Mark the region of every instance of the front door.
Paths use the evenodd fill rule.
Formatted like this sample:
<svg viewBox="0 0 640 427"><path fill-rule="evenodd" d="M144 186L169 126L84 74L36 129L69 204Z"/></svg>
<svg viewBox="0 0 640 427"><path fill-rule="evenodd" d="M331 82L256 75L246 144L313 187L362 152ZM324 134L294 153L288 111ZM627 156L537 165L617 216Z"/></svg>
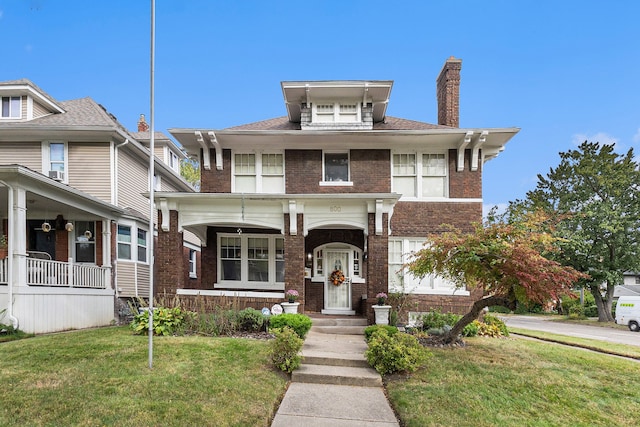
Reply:
<svg viewBox="0 0 640 427"><path fill-rule="evenodd" d="M323 313L328 314L353 314L351 307L351 285L350 258L349 260L350 252L348 249L326 249L324 270L326 273L324 307ZM332 280L332 274L335 272L341 272L344 277L344 281L338 280Z"/></svg>

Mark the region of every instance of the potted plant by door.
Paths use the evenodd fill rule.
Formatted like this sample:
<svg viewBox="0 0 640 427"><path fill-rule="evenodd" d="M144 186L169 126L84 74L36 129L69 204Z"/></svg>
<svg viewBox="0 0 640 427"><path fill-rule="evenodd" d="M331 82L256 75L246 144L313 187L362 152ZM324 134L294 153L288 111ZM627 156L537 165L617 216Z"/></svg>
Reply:
<svg viewBox="0 0 640 427"><path fill-rule="evenodd" d="M292 289L285 291L285 297L287 300L287 302L280 303L285 313L297 313L299 304L297 300L299 297L299 291Z"/></svg>
<svg viewBox="0 0 640 427"><path fill-rule="evenodd" d="M389 315L391 307L390 305L386 305L386 301L388 297L387 293L381 292L376 295L377 303L376 305L373 305L375 316L375 323L379 325L389 325Z"/></svg>

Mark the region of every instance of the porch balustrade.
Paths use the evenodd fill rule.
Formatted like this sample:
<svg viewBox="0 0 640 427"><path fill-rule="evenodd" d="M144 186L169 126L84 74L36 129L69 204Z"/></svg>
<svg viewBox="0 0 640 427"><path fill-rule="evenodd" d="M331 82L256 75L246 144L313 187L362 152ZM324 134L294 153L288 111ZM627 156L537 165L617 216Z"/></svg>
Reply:
<svg viewBox="0 0 640 427"><path fill-rule="evenodd" d="M71 259L67 262L54 261L41 259L27 258L27 284L34 286L57 286L100 289L106 289L107 285L109 268L89 265L74 264Z"/></svg>

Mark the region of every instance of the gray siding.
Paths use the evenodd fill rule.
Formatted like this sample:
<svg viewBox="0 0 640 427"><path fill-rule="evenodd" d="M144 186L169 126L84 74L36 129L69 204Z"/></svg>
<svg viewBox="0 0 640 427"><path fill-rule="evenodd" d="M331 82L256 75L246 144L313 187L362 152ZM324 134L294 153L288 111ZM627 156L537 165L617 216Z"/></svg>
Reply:
<svg viewBox="0 0 640 427"><path fill-rule="evenodd" d="M116 268L116 284L118 291L118 295L121 297L148 297L149 293L149 266L146 264L141 264L136 262L118 261Z"/></svg>
<svg viewBox="0 0 640 427"><path fill-rule="evenodd" d="M125 150L120 149L118 152L118 206L132 208L142 213L146 216L149 210L149 202L147 198L142 195L148 191L148 168L146 164L142 164L143 160L137 158L133 156Z"/></svg>
<svg viewBox="0 0 640 427"><path fill-rule="evenodd" d="M71 186L90 194L106 202L111 202L111 178L110 143L68 143L69 159L68 181Z"/></svg>
<svg viewBox="0 0 640 427"><path fill-rule="evenodd" d="M0 164L19 164L38 172L42 172L42 150L40 142L2 142L0 145Z"/></svg>
<svg viewBox="0 0 640 427"><path fill-rule="evenodd" d="M32 104L33 114L33 119L37 118L50 114L50 111L42 105L34 100ZM25 104L26 106L26 101Z"/></svg>

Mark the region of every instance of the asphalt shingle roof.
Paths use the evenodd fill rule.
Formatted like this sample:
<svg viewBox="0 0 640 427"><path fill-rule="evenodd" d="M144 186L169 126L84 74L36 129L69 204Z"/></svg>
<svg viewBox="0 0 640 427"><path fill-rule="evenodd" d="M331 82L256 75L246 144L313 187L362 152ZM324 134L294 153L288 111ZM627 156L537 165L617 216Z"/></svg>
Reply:
<svg viewBox="0 0 640 427"><path fill-rule="evenodd" d="M450 129L450 127L405 119L387 116L383 122L374 123L373 130L418 130L441 129ZM262 131L267 130L301 130L300 123L293 123L289 121L287 116L284 116L228 128L224 130L258 130Z"/></svg>

